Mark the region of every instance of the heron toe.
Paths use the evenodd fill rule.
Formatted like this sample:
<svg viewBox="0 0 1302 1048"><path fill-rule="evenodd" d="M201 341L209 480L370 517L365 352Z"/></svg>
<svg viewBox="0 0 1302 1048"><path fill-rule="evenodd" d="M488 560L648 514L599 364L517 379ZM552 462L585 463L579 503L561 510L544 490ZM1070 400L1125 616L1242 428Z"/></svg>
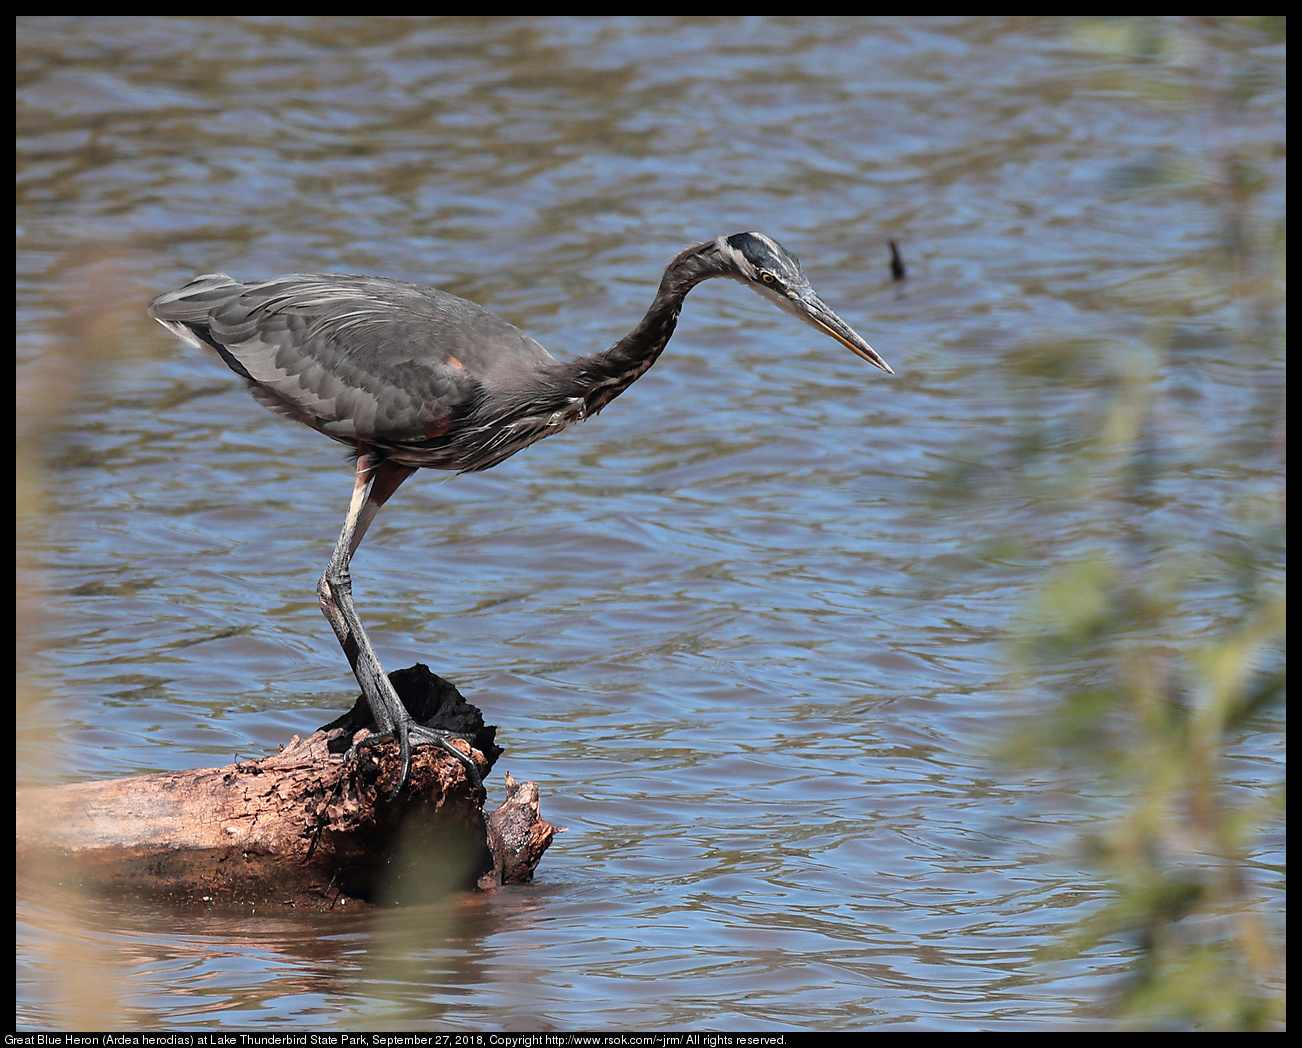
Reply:
<svg viewBox="0 0 1302 1048"><path fill-rule="evenodd" d="M452 755L464 766L469 783L473 790L483 790L482 778L473 757L452 744L451 739L464 740L473 751L474 735L426 727L410 719L391 730L371 732L353 744L344 755L344 761L352 760L360 750L392 739L398 741L401 757L401 767L398 781L388 795L389 800L394 799L406 784L410 774L410 759L412 745L435 745Z"/></svg>

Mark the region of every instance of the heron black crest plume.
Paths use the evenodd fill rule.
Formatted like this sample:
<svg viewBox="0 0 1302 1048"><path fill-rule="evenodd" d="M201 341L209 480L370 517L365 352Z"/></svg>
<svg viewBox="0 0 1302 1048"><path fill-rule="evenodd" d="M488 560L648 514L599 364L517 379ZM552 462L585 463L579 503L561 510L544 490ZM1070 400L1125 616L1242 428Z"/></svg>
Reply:
<svg viewBox="0 0 1302 1048"><path fill-rule="evenodd" d="M396 737L403 760L394 796L407 781L411 743L436 743L462 762L473 784L480 784L477 766L449 740L456 737L415 723L399 701L365 633L351 598L350 561L377 511L418 467L469 472L490 468L533 443L597 413L654 364L674 332L686 294L704 280L724 276L743 283L888 374L888 364L816 295L796 258L763 233L744 232L695 245L679 253L667 266L650 309L630 333L604 351L559 362L533 339L485 308L440 290L386 278L343 274L295 274L246 285L222 273L202 276L150 302L149 315L186 342L212 351L243 380L257 401L356 450L355 488L342 532L317 590L322 609L335 631L380 728L363 745Z"/></svg>

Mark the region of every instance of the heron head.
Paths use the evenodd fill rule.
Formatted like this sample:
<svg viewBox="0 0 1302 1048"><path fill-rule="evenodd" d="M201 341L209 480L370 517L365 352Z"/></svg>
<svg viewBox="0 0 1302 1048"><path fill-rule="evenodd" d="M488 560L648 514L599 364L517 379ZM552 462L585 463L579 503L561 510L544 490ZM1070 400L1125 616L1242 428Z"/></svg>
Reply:
<svg viewBox="0 0 1302 1048"><path fill-rule="evenodd" d="M743 232L726 237L721 236L714 243L720 273L749 286L788 312L798 317L816 329L834 338L858 356L888 373L894 372L874 349L818 297L804 273L797 258L770 237L758 232Z"/></svg>

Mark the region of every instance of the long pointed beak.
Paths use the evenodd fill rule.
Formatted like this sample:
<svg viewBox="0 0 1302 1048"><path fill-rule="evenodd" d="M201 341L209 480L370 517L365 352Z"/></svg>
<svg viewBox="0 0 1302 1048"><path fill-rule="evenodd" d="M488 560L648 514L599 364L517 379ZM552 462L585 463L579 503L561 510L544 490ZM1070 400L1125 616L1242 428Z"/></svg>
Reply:
<svg viewBox="0 0 1302 1048"><path fill-rule="evenodd" d="M858 356L889 374L894 374L893 370L878 353L811 290L806 290L804 294L791 296L789 300L795 313L812 326L831 336Z"/></svg>

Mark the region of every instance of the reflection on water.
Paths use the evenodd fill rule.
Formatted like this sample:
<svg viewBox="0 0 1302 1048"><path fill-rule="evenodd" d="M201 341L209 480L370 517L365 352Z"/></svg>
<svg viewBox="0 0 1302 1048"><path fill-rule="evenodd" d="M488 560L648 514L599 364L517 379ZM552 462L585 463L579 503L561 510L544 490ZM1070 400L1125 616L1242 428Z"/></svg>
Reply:
<svg viewBox="0 0 1302 1048"><path fill-rule="evenodd" d="M546 816L564 828L533 887L396 915L204 915L19 899L19 1023L41 1027L78 1013L60 971L99 987L95 1013L119 1025L312 1025L439 1028L992 1026L1079 1020L1132 954L1127 942L1051 969L1032 961L1043 941L1098 909L1104 889L1070 857L1080 798L992 766L985 746L1009 724L1005 643L1036 566L1000 557L1000 534L1054 530L1053 548L1088 547L1103 526L1091 504L1018 501L1016 485L952 499L953 485L1029 433L1047 433L1099 394L1067 383L1051 398L1017 396L1019 367L1046 347L1172 340L1172 366L1159 378L1174 455L1154 510L1191 547L1233 525L1234 506L1275 491L1270 460L1221 457L1224 439L1271 425L1278 373L1245 351L1241 302L1208 280L1222 225L1201 188L1209 138L1228 133L1179 49L1205 46L1238 91L1232 132L1259 166L1258 213L1282 217L1283 46L1262 29L1079 21L156 20L19 22L17 303L21 499L20 602L39 655L22 667L35 709L20 718L19 781L57 782L215 763L265 751L337 714L356 692L313 593L352 487L343 449L254 405L225 370L148 323L144 302L196 273L223 269L244 280L303 270L367 272L430 282L499 311L561 357L610 345L642 315L667 260L685 243L757 227L795 250L822 296L896 367L891 379L730 284L697 288L664 359L603 415L478 476L417 475L382 514L354 564L359 608L389 669L423 661L456 682L500 729L505 770L540 783ZM1279 777L1283 737L1244 741L1241 786L1251 794ZM891 281L889 239L903 244L909 281ZM1193 617L1213 625L1227 593L1212 591ZM1265 871L1282 864L1282 833L1255 856ZM1264 874L1260 889L1282 909L1283 878Z"/></svg>

